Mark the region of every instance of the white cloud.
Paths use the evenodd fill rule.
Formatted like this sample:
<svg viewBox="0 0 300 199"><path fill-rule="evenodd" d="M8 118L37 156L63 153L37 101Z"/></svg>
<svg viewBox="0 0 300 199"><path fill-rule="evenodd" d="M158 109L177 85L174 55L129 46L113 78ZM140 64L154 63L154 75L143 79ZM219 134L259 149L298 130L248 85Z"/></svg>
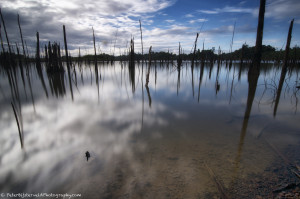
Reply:
<svg viewBox="0 0 300 199"><path fill-rule="evenodd" d="M187 14L183 17L190 18L191 18L195 16L191 14Z"/></svg>
<svg viewBox="0 0 300 199"><path fill-rule="evenodd" d="M275 0L271 1L268 1L268 3L266 7L266 17L271 17L277 19L285 19L300 18L300 14L299 9L300 11L300 1L298 0Z"/></svg>
<svg viewBox="0 0 300 199"><path fill-rule="evenodd" d="M242 1L238 4L240 5L244 5L247 1Z"/></svg>
<svg viewBox="0 0 300 199"><path fill-rule="evenodd" d="M216 10L199 10L197 11L205 14L217 14L220 12Z"/></svg>
<svg viewBox="0 0 300 199"><path fill-rule="evenodd" d="M172 23L176 21L175 20L164 20L168 23Z"/></svg>
<svg viewBox="0 0 300 199"><path fill-rule="evenodd" d="M235 7L231 6L226 6L223 8L218 8L210 10L198 10L198 12L206 14L211 14L228 13L246 13L253 14L253 15L257 12L256 10L258 9L250 8Z"/></svg>
<svg viewBox="0 0 300 199"><path fill-rule="evenodd" d="M201 22L205 22L209 20L205 19L201 18L201 19L190 20L189 23L193 24L196 23Z"/></svg>

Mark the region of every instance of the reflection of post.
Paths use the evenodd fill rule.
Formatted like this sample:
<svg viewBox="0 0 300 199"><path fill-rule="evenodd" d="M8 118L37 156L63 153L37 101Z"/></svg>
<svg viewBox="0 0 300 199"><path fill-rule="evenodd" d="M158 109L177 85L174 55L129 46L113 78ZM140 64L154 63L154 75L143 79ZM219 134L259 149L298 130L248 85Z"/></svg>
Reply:
<svg viewBox="0 0 300 199"><path fill-rule="evenodd" d="M239 83L241 79L241 77L242 69L243 65L242 61L239 65L238 79Z"/></svg>
<svg viewBox="0 0 300 199"><path fill-rule="evenodd" d="M209 75L209 81L211 79L212 69L213 71L214 62L212 62L214 61L210 62L210 66Z"/></svg>
<svg viewBox="0 0 300 199"><path fill-rule="evenodd" d="M179 92L180 86L180 80L181 68L179 64L177 67L178 74L177 85L177 97Z"/></svg>
<svg viewBox="0 0 300 199"><path fill-rule="evenodd" d="M250 68L248 74L248 81L249 85L248 92L247 105L245 113L244 118L243 124L241 132L237 159L240 159L240 157L245 137L249 119L253 102L255 95L258 80L259 76L259 71L261 58L262 40L263 32L264 18L265 6L266 0L261 0L260 3L259 18L257 32L256 44L255 51L255 55L252 66Z"/></svg>
<svg viewBox="0 0 300 199"><path fill-rule="evenodd" d="M152 102L150 92L148 85L145 85L147 91L149 102L149 106L151 109L151 104Z"/></svg>
<svg viewBox="0 0 300 199"><path fill-rule="evenodd" d="M54 95L54 93L57 98L60 96L62 97L64 96L66 92L65 88L64 73L62 72L57 72L51 73L52 72L48 73L47 72L50 87L51 89L52 95Z"/></svg>
<svg viewBox="0 0 300 199"><path fill-rule="evenodd" d="M155 63L155 89L156 91L157 78L157 65ZM162 63L162 62L161 61L161 63Z"/></svg>
<svg viewBox="0 0 300 199"><path fill-rule="evenodd" d="M97 59L96 48L95 43L95 39L94 30L92 27L93 34L93 38L94 50L95 56L94 54L95 70L96 80L98 95L98 103L99 101L99 77L98 72Z"/></svg>
<svg viewBox="0 0 300 199"><path fill-rule="evenodd" d="M249 118L251 113L252 106L256 91L258 79L259 77L259 72L261 56L262 39L264 19L265 6L266 0L261 0L260 3L259 17L258 24L257 32L256 45L255 52L256 56L253 61L253 64L250 68L248 74L248 81L249 85L248 92L247 104L244 116L244 118L241 131L237 155L235 161L235 173L236 175L239 168L240 163L241 159L242 151L247 130ZM235 176L234 179L232 180L235 180Z"/></svg>
<svg viewBox="0 0 300 199"><path fill-rule="evenodd" d="M141 85L142 89L142 118L141 131L142 133L143 126L144 112L144 94L143 79L143 68L142 71L141 79L142 83ZM144 61L142 61L142 69L143 67Z"/></svg>
<svg viewBox="0 0 300 199"><path fill-rule="evenodd" d="M18 129L20 142L22 150L24 147L24 141L23 132L20 127L19 121L20 119L22 123L22 118L19 119L17 115L16 110L12 102L11 103L13 110L17 125Z"/></svg>
<svg viewBox="0 0 300 199"><path fill-rule="evenodd" d="M220 84L217 78L215 84L215 89L216 97L220 89Z"/></svg>
<svg viewBox="0 0 300 199"><path fill-rule="evenodd" d="M249 81L248 95L246 108L245 112L242 126L241 131L238 148L237 155L235 159L235 165L234 170L235 176L234 174L233 180L235 180L237 172L240 166L241 159L243 147L247 130L248 124L249 119L250 117L252 106L254 99L256 91L259 74L255 75L251 75Z"/></svg>
<svg viewBox="0 0 300 199"><path fill-rule="evenodd" d="M130 81L132 88L132 93L136 92L135 91L135 66L133 65L129 65L129 75Z"/></svg>
<svg viewBox="0 0 300 199"><path fill-rule="evenodd" d="M194 68L195 67L191 66L192 80L192 88L193 98L194 96Z"/></svg>
<svg viewBox="0 0 300 199"><path fill-rule="evenodd" d="M69 84L72 100L72 101L74 100L72 86L71 78L70 69L68 58L68 52L67 43L66 36L65 25L63 25L64 42L65 48L65 53L67 66L68 74Z"/></svg>
<svg viewBox="0 0 300 199"><path fill-rule="evenodd" d="M200 76L199 81L198 96L198 103L200 99L200 89L202 82L204 70L204 63L201 63Z"/></svg>
<svg viewBox="0 0 300 199"><path fill-rule="evenodd" d="M244 139L245 137L248 124L248 122L251 112L253 101L254 99L257 86L258 79L259 75L255 75L257 76L250 76L252 77L249 81L248 95L246 109L245 111L243 123L240 138L239 148L239 152L240 154L244 141Z"/></svg>
<svg viewBox="0 0 300 199"><path fill-rule="evenodd" d="M34 111L34 114L36 112L35 108L35 104L32 90L31 82L30 78L29 69L26 71L28 72L27 75L27 79L30 91L31 99Z"/></svg>
<svg viewBox="0 0 300 199"><path fill-rule="evenodd" d="M220 89L220 84L218 80L219 79L220 65L220 57L218 59L217 69L216 80L215 85L215 89L216 97ZM220 55L220 46L219 49L219 53L218 54Z"/></svg>
<svg viewBox="0 0 300 199"><path fill-rule="evenodd" d="M130 56L129 69L128 67L129 71L129 75L130 81L132 88L132 93L136 92L135 91L135 67L134 52L134 41L132 38L131 40L130 52Z"/></svg>
<svg viewBox="0 0 300 199"><path fill-rule="evenodd" d="M288 35L286 48L285 53L284 65L283 65L280 78L279 85L277 90L275 104L274 109L273 116L276 117L277 110L279 102L282 89L285 78L287 71L287 67L289 52L290 47L291 37L293 26L294 19L293 19L290 24L289 31Z"/></svg>
<svg viewBox="0 0 300 199"><path fill-rule="evenodd" d="M44 90L47 97L48 99L48 94L44 79L41 66L40 57L40 53L39 38L39 32L36 33L37 41L36 57L36 67L38 74L38 75L40 79Z"/></svg>
<svg viewBox="0 0 300 199"><path fill-rule="evenodd" d="M235 65L234 68L233 74L231 87L230 96L229 104L231 104L232 94L234 82L235 76Z"/></svg>
<svg viewBox="0 0 300 199"><path fill-rule="evenodd" d="M148 68L146 76L146 86L148 86L150 73L151 61L151 54L152 46L150 46L149 51L149 57Z"/></svg>
<svg viewBox="0 0 300 199"><path fill-rule="evenodd" d="M149 102L149 107L151 107L151 97L148 85L149 81L150 72L151 62L151 52L152 46L150 46L149 51L149 59L148 68L146 76L146 81L145 86L147 91Z"/></svg>

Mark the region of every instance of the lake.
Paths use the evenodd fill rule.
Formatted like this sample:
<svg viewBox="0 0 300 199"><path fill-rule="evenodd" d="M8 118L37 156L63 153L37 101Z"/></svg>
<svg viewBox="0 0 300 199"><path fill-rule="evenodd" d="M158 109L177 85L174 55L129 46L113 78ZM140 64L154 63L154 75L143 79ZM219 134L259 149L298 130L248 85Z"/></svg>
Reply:
<svg viewBox="0 0 300 199"><path fill-rule="evenodd" d="M0 130L0 192L17 193L59 193L80 194L84 198L237 198L273 197L275 190L287 184L299 182L295 174L300 163L300 118L298 108L300 78L298 69L289 69L286 74L281 74L281 65L272 63L262 64L259 76L248 79L248 66L235 63L230 67L223 64L196 64L193 68L190 62L183 62L182 67L178 68L175 63L152 63L150 69L149 84L145 87L148 64L137 63L131 67L125 62L104 63L99 62L95 71L95 64L82 63L71 68L70 77L65 66L65 73L48 73L43 66L40 72L34 65L30 66L23 80L18 67L10 79L3 68L0 72ZM19 132L11 102L14 104L20 124L21 134ZM85 157L88 150L90 157Z"/></svg>

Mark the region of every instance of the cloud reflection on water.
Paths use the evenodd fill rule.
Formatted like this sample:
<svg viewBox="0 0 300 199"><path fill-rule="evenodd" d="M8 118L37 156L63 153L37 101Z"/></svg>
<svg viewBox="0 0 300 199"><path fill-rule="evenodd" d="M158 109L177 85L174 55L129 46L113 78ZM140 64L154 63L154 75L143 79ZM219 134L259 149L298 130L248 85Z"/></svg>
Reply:
<svg viewBox="0 0 300 199"><path fill-rule="evenodd" d="M151 70L149 89L152 99L152 107L147 107L147 99L145 89L144 116L142 111L143 103L141 99L142 83L136 80L136 92L131 94L128 69L101 67L102 79L100 83L99 99L94 79L90 80L90 72L87 67L84 72L84 84L79 83L78 90L74 90L74 102L72 102L69 93L59 98L53 96L46 100L43 90L35 89L35 100L36 112L34 113L29 102L23 103L22 110L24 129L25 150L21 151L14 118L11 110L5 106L1 112L0 126L3 131L0 137L1 148L0 153L1 164L0 173L2 191L26 191L30 192L51 191L57 192L64 191L82 192L92 197L94 193L103 196L115 193L115 197L128 194L136 197L145 190L150 194L167 194L163 187L168 187L173 195L180 194L178 190L187 190L193 194L202 194L209 189L212 193L216 191L203 165L206 161L217 173L228 187L233 175L242 176L263 172L275 156L266 147L264 141L254 138L267 124L273 122L272 105L258 107L255 101L249 122L243 151L238 171L233 171L243 116L247 99L247 81L236 82L232 102L229 106L230 81L227 77L233 77L232 71L227 74L227 69L223 67L219 79L221 87L217 97L214 90L215 79L206 79L209 70L205 70L204 78L201 86L199 103L192 95L190 71L186 68L181 71L181 86L177 97L177 71L171 72L158 67L157 82ZM277 120L283 122L281 130L272 128L265 130L264 135L270 136L271 131L280 136L283 130L296 126L297 116L288 114L291 103L283 98L279 107L284 107L284 112L279 109ZM199 84L199 67L194 72L195 85ZM86 162L85 151L91 152L91 158ZM262 88L258 85L257 97L261 94ZM136 79L141 78L137 68ZM283 145L291 143L289 137ZM299 134L295 133L293 145ZM215 68L212 72L212 78L216 75ZM38 85L38 78L34 81Z"/></svg>

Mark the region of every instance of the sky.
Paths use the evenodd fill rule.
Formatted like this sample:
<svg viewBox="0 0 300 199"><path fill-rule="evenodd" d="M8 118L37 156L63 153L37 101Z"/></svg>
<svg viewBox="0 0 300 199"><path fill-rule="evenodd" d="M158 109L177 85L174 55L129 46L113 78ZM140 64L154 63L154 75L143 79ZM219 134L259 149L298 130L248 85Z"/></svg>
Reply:
<svg viewBox="0 0 300 199"><path fill-rule="evenodd" d="M36 44L36 32L39 32L41 46L49 42L59 42L63 47L63 24L66 28L68 47L72 56L77 56L80 47L82 54L93 54L93 28L95 32L97 53L105 53L117 55L124 54L130 43L130 38L134 38L136 52L141 52L141 40L139 20L141 20L142 26L144 53L148 52L150 45L153 51L169 51L177 54L179 41L185 53L191 53L197 33L200 33L196 47L202 49L204 42L204 49L216 48L216 54L219 46L223 52L229 52L233 34L234 33L232 50L238 49L245 43L251 46L255 46L257 24L258 20L259 0L130 0L0 0L0 6L5 22L10 41L13 44L21 42L16 15L19 14L24 39L33 55ZM285 48L290 21L295 19L291 46L300 45L300 0L267 0L263 41L264 45L271 45L278 49ZM1 33L4 40L3 27Z"/></svg>

